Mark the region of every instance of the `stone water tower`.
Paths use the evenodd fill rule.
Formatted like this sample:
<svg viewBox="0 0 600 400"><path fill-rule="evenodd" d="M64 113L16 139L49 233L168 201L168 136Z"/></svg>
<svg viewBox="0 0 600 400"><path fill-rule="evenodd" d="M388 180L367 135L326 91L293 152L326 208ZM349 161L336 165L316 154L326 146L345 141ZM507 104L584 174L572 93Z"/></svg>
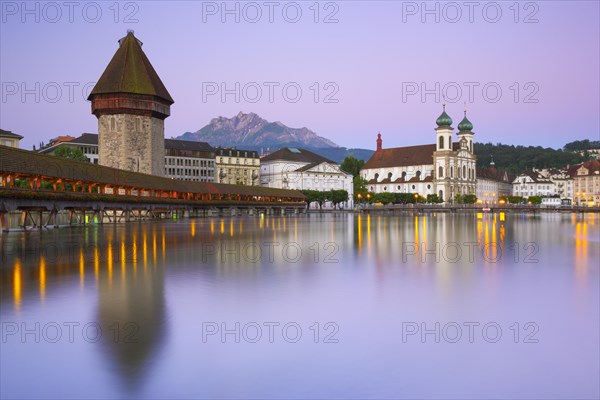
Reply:
<svg viewBox="0 0 600 400"><path fill-rule="evenodd" d="M170 114L170 105L175 103L142 49L142 42L135 37L133 31L128 31L126 36L118 41L119 47L87 99L92 102L92 112L98 119L99 165L160 176L165 175L164 121Z"/></svg>

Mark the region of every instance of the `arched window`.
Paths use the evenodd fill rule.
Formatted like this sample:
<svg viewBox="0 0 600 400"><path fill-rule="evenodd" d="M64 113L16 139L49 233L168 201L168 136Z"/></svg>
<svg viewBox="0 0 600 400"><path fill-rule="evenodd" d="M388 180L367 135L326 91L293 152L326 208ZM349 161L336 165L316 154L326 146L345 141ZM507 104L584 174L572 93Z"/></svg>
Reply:
<svg viewBox="0 0 600 400"><path fill-rule="evenodd" d="M439 179L443 178L443 167L441 166L439 166L438 171L438 178L441 178Z"/></svg>
<svg viewBox="0 0 600 400"><path fill-rule="evenodd" d="M379 178L379 174L377 172L374 176L374 178L377 182Z"/></svg>
<svg viewBox="0 0 600 400"><path fill-rule="evenodd" d="M403 172L402 172L401 176L404 181L406 178L407 173L405 171Z"/></svg>
<svg viewBox="0 0 600 400"><path fill-rule="evenodd" d="M453 178L453 168L451 165L450 170L450 177Z"/></svg>
<svg viewBox="0 0 600 400"><path fill-rule="evenodd" d="M444 138L445 137L441 136L439 138L439 149L443 149L444 147Z"/></svg>
<svg viewBox="0 0 600 400"><path fill-rule="evenodd" d="M384 188L384 191L387 191L387 186L384 186L383 190Z"/></svg>
<svg viewBox="0 0 600 400"><path fill-rule="evenodd" d="M467 175L466 170L466 166L463 166L463 177L465 177L466 179Z"/></svg>
<svg viewBox="0 0 600 400"><path fill-rule="evenodd" d="M441 200L442 200L444 199L443 194L443 190L439 190L439 191L438 195Z"/></svg>
<svg viewBox="0 0 600 400"><path fill-rule="evenodd" d="M393 172L389 172L388 175L388 179L391 179L393 174L391 173Z"/></svg>
<svg viewBox="0 0 600 400"><path fill-rule="evenodd" d="M417 170L415 176L418 177L416 178L420 180L421 175L421 171L419 170Z"/></svg>

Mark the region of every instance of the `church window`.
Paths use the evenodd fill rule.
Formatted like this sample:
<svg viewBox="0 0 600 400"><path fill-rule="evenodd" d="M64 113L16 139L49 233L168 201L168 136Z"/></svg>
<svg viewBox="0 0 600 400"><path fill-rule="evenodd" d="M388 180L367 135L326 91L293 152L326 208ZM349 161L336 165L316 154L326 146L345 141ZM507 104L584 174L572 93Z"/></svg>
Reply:
<svg viewBox="0 0 600 400"><path fill-rule="evenodd" d="M463 177L465 177L465 179L467 175L466 174L466 166L463 166Z"/></svg>
<svg viewBox="0 0 600 400"><path fill-rule="evenodd" d="M417 170L415 176L418 177L416 178L420 180L421 175L421 171Z"/></svg>
<svg viewBox="0 0 600 400"><path fill-rule="evenodd" d="M412 185L412 186L413 191L416 187L415 185Z"/></svg>
<svg viewBox="0 0 600 400"><path fill-rule="evenodd" d="M374 177L377 182L379 178L379 174L377 172Z"/></svg>
<svg viewBox="0 0 600 400"><path fill-rule="evenodd" d="M427 185L427 189L431 189L431 185Z"/></svg>
<svg viewBox="0 0 600 400"><path fill-rule="evenodd" d="M391 179L393 174L391 173L393 172L389 172L388 175L388 179Z"/></svg>
<svg viewBox="0 0 600 400"><path fill-rule="evenodd" d="M439 166L438 171L438 178L443 178L443 167L441 166Z"/></svg>
<svg viewBox="0 0 600 400"><path fill-rule="evenodd" d="M444 147L444 138L445 137L441 136L439 138L439 149L443 149Z"/></svg>
<svg viewBox="0 0 600 400"><path fill-rule="evenodd" d="M450 176L453 177L453 167L450 167Z"/></svg>
<svg viewBox="0 0 600 400"><path fill-rule="evenodd" d="M402 172L401 176L403 180L406 178L407 173L406 172Z"/></svg>

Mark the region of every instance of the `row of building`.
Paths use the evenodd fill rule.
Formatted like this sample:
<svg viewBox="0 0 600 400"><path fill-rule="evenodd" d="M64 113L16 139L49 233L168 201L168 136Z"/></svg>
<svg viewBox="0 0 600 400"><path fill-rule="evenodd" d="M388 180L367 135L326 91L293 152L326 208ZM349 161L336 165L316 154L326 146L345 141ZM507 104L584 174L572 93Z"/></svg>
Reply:
<svg viewBox="0 0 600 400"><path fill-rule="evenodd" d="M55 155L63 148L78 148L90 162L115 168L175 179L289 189L328 191L333 190L347 190L350 198L342 206L353 207L353 176L341 170L339 164L305 149L284 148L262 157L255 151L230 148L214 148L207 143L164 139L164 120L170 116L170 109L174 101L142 49L143 44L131 31L118 41L117 51L90 93L91 111L98 119L98 134L86 133L78 137L59 137L35 151ZM465 110L455 137L452 118L446 113L445 104L442 113L436 120L434 143L384 149L381 134L376 138L377 149L360 172L370 192L414 193L421 196L436 195L444 202L452 202L457 195L475 195L486 204L498 203L500 197L513 194L527 197L540 195L548 199L569 200L577 204L600 204L599 166L593 162L577 166L569 166L563 171L531 171L514 178L492 165L487 168L477 168L474 150L474 130ZM17 147L21 136L8 131L0 131L0 144Z"/></svg>

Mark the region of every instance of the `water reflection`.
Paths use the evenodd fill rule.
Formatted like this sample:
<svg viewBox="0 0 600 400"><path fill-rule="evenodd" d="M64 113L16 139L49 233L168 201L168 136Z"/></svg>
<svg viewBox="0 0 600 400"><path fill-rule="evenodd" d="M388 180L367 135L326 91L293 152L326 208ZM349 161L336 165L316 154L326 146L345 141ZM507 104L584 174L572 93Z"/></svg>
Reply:
<svg viewBox="0 0 600 400"><path fill-rule="evenodd" d="M382 395L398 392L400 383L389 366L403 376L422 376L398 364L398 324L407 318L468 318L475 316L518 319L520 314L546 322L546 344L554 349L561 342L567 351L578 350L579 343L571 343L560 328L564 322L593 321L583 327L593 333L597 326L596 316L597 285L600 235L594 216L495 214L473 214L375 215L315 214L304 216L215 218L99 226L1 235L0 302L2 321L47 320L49 315L69 322L75 314L81 323L92 320L101 326L104 334L92 351L78 342L67 350L86 354L76 373L92 387L68 382L56 366L65 354L55 348L35 362L43 365L47 382L64 382L66 397L79 397L82 393L99 392L98 397L166 397L170 391L156 392L160 387L173 389L174 372L198 375L185 381L185 392L194 397L224 397L231 377L210 365L246 366L237 377L246 376L247 397L264 397L269 384L261 380L260 368L274 380L286 381L280 370L311 354L306 369L328 377L327 386L313 383L312 390L296 397L327 397L325 387L339 387L343 398L354 395L343 387L360 385L368 371L381 375ZM288 347L256 354L244 347L214 347L202 346L188 331L198 333L204 317L219 320L269 319L275 315L283 318L338 319L347 341L334 348ZM26 373L33 360L14 352L5 357L15 371ZM437 365L439 348L430 354L403 347L412 357ZM541 388L552 372L533 362L527 367L540 372L531 379ZM99 379L87 365L101 365L111 378ZM468 372L475 354L465 352L460 368ZM505 357L502 347L485 350L498 361ZM7 397L24 389L8 384ZM526 246L532 242L540 248L536 254ZM460 397L461 392L447 391L448 397ZM595 372L593 363L584 363L588 371ZM383 330L383 334L373 334L373 327ZM593 356L594 345L585 342ZM532 290L541 300L535 303ZM357 391L362 395L377 392Z"/></svg>

